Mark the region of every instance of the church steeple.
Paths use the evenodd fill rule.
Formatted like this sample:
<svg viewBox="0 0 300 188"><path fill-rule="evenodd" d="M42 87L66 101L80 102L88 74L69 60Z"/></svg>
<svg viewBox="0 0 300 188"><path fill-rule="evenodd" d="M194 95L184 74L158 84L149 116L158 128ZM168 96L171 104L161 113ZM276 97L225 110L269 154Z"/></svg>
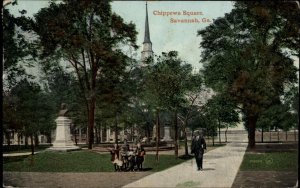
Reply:
<svg viewBox="0 0 300 188"><path fill-rule="evenodd" d="M149 22L148 19L148 12L147 1L146 3L146 10L145 27L145 32L143 46L143 50L141 56L141 60L144 61L149 57L152 57L153 56L152 45L150 38Z"/></svg>
<svg viewBox="0 0 300 188"><path fill-rule="evenodd" d="M149 24L148 20L148 16L147 1L146 3L146 12L145 25L145 29L144 42L142 43L151 43L150 39Z"/></svg>

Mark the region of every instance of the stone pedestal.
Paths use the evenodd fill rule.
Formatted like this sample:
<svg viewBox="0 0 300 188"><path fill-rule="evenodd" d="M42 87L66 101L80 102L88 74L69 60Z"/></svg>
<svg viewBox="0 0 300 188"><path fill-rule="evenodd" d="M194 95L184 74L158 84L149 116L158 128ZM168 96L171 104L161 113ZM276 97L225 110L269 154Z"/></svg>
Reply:
<svg viewBox="0 0 300 188"><path fill-rule="evenodd" d="M57 151L65 151L78 150L81 148L79 147L74 145L73 141L71 139L70 128L71 120L68 118L64 116L60 116L55 120L57 125L56 131L56 135L54 143L53 141L53 146L48 149L48 150Z"/></svg>
<svg viewBox="0 0 300 188"><path fill-rule="evenodd" d="M164 134L163 141L172 141L172 139L170 135L170 126L164 126Z"/></svg>

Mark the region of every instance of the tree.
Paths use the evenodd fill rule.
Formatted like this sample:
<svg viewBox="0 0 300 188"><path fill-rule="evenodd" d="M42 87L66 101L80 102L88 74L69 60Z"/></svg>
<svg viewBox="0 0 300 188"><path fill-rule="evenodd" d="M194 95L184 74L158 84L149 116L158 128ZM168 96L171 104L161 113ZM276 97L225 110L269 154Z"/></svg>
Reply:
<svg viewBox="0 0 300 188"><path fill-rule="evenodd" d="M185 154L187 157L188 153L187 134L187 127L189 127L189 122L192 118L196 117L198 113L202 113L200 111L201 106L203 105L201 100L200 97L203 97L203 90L205 93L205 90L202 85L202 75L198 74L193 74L192 75L188 75L189 77L187 80L185 84L188 91L188 92L185 93L186 103L182 104L182 106L179 112L178 117L182 122L182 128L184 136L185 148Z"/></svg>
<svg viewBox="0 0 300 188"><path fill-rule="evenodd" d="M28 57L28 54L34 54L34 51L24 35L24 33L27 28L27 24L28 24L27 20L25 16L26 12L25 9L19 12L23 15L19 17L15 17L10 14L9 10L4 8L3 11L3 82L3 86L4 92L9 92L10 89L16 85L20 80L25 79L33 79L34 77L26 72L25 67L30 67L32 62L30 57ZM13 6L15 3L13 1Z"/></svg>
<svg viewBox="0 0 300 188"><path fill-rule="evenodd" d="M24 116L24 113L29 113L30 110L35 112L35 107L38 107L46 100L45 93L40 90L40 86L35 83L34 82L35 77L27 73L26 68L33 66L33 60L36 52L28 40L28 34L27 32L30 21L25 16L26 12L25 10L19 11L22 15L20 17L16 17L10 14L7 9L3 9L3 30L4 28L3 37L3 77L4 81L3 94L5 100L3 109L4 113L5 132L7 133L7 130L13 130L17 132L19 136L25 133L26 137L25 144L27 144L27 136L30 135L33 142L33 136L35 137L36 145L38 144L37 133L35 131L43 131L45 127L50 127L45 124L49 119L49 106L45 105L42 111L39 111L39 117L34 119L31 117ZM33 99L28 98L31 92ZM35 121L40 121L39 125L35 124ZM21 106L27 103L28 103L28 106ZM16 1L11 4L15 5Z"/></svg>
<svg viewBox="0 0 300 188"><path fill-rule="evenodd" d="M232 100L241 105L242 111L246 117L246 123L249 129L249 146L253 148L255 145L255 129L257 121L261 113L279 99L284 93L284 86L296 82L296 69L290 56L282 50L286 47L299 40L299 36L293 34L288 36L283 34L286 30L288 25L283 17L277 16L278 7L273 3L267 5L266 2L237 2L234 9L228 14L221 18L216 19L213 23L203 30L197 32L202 36L202 40L201 45L204 49L202 56L202 62L204 65L204 72L206 83L216 91L223 93L229 93ZM291 38L286 41L287 37Z"/></svg>
<svg viewBox="0 0 300 188"><path fill-rule="evenodd" d="M274 129L278 130L279 129L283 129L286 133L286 141L287 139L287 131L291 129L289 128L296 127L297 123L297 113L294 112L298 110L296 110L294 105L295 99L297 100L298 87L293 86L290 88L286 87L285 91L286 90L285 94L280 101L278 101L271 106L262 113L258 120L257 125L258 128L261 128L262 135L261 138L261 142L263 142L263 135L264 129L270 128L269 129L269 130ZM279 131L278 134L279 136Z"/></svg>
<svg viewBox="0 0 300 188"><path fill-rule="evenodd" d="M131 86L132 81L130 78L130 72L126 70L126 66L130 60L127 56L119 54L119 58L124 58L119 60L123 61L123 65L116 68L108 67L102 67L102 74L97 77L98 86L102 86L97 88L97 101L99 108L103 111L107 111L106 116L114 119L115 141L118 145L118 124L122 122L120 120L124 119L126 110L128 109L128 105L130 102L130 98L132 97L134 88Z"/></svg>
<svg viewBox="0 0 300 188"><path fill-rule="evenodd" d="M24 133L26 137L31 137L31 142L32 156L34 153L34 145L38 146L38 142L34 142L34 137L36 141L37 139L38 133L47 130L50 125L50 131L53 124L49 124L49 122L53 122L52 116L51 112L53 111L51 103L45 103L47 98L46 94L42 91L39 85L33 82L28 81L27 79L23 79L14 87L12 88L10 93L11 97L15 98L15 102L13 107L14 111L13 110L14 119L8 122L12 125L17 125Z"/></svg>
<svg viewBox="0 0 300 188"><path fill-rule="evenodd" d="M239 122L238 112L236 110L236 104L231 101L230 100L225 94L219 94L215 95L210 99L206 105L206 107L209 112L217 121L218 128L219 132L219 143L221 143L221 137L220 130L223 126L224 127L229 124L234 124ZM225 137L227 137L226 134Z"/></svg>
<svg viewBox="0 0 300 188"><path fill-rule="evenodd" d="M190 64L184 64L182 60L178 56L178 52L174 51L171 51L167 53L162 53L162 56L157 57L156 63L151 67L149 72L146 76L145 86L146 90L145 95L146 99L157 109L157 117L159 117L159 110L165 109L173 113L173 123L175 135L174 141L175 149L175 157L178 158L178 111L180 107L185 101L184 97L187 91L188 91L187 87L188 79L192 72L192 68Z"/></svg>
<svg viewBox="0 0 300 188"><path fill-rule="evenodd" d="M44 74L42 78L45 83L44 85L44 89L47 95L45 102L53 105L52 110L50 113L52 116L52 124L57 117L58 113L62 103L66 103L69 110L68 116L72 119L74 125L78 125L86 123L86 112L83 107L84 102L81 95L78 83L75 77L72 72L68 72L62 67L58 65L54 65L50 66L45 66L42 68ZM48 138L48 141L51 141L51 133L49 129L45 132Z"/></svg>
<svg viewBox="0 0 300 188"><path fill-rule="evenodd" d="M55 56L57 59L61 58L69 63L73 68L76 73L86 107L88 123L88 148L91 150L94 138L93 131L95 114L97 79L102 73L102 69L106 67L117 68L124 65L123 58L119 58L124 54L118 49L122 45L129 45L136 47L135 43L136 37L135 25L131 23L125 24L122 18L116 14L112 13L109 1L98 1L94 0L88 1L78 1L64 0L63 3L59 3L51 2L49 7L41 9L35 16L35 21L33 25L33 29L39 37L38 45L42 46L42 51L40 55L41 59L43 59Z"/></svg>

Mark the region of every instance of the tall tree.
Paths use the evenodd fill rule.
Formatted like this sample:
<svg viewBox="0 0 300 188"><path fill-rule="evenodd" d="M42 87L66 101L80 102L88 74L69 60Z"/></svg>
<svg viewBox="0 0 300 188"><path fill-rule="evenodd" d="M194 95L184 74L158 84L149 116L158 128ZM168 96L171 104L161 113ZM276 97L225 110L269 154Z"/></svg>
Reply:
<svg viewBox="0 0 300 188"><path fill-rule="evenodd" d="M188 124L192 118L196 117L198 113L201 113L200 110L202 106L202 102L201 100L205 98L202 96L205 91L204 87L203 89L203 84L202 75L198 74L190 74L185 84L188 91L186 93L185 91L185 96L186 102L182 104L181 108L179 112L178 117L181 121L182 123L182 129L184 136L185 154L187 157L188 153L188 145L187 130Z"/></svg>
<svg viewBox="0 0 300 188"><path fill-rule="evenodd" d="M231 101L230 100L226 95L222 94L219 94L215 95L210 99L206 105L207 111L209 111L209 114L214 117L217 121L219 139L219 143L221 143L221 134L220 129L224 127L225 127L226 124L231 124L231 125L239 122L239 118L235 103Z"/></svg>
<svg viewBox="0 0 300 188"><path fill-rule="evenodd" d="M3 130L6 134L12 130L16 131L21 134L23 133L23 124L18 120L21 120L16 111L18 107L20 100L19 101L20 96L25 94L20 93L16 94L12 90L23 85L24 80L31 80L36 78L26 72L26 67L32 66L31 56L29 56L30 52L34 52L33 48L27 40L25 30L27 30L28 21L25 16L26 12L25 10L20 11L21 15L22 16L16 17L9 12L9 10L4 7L2 12L3 39L3 76L1 73L3 80L3 87L2 93L4 101L3 106L3 111L4 115L3 120L4 125ZM8 1L4 1L2 5L8 5L5 3L12 3ZM16 4L15 0L12 5Z"/></svg>
<svg viewBox="0 0 300 188"><path fill-rule="evenodd" d="M97 84L102 87L97 87L96 94L97 92L97 103L100 109L110 112L105 114L109 116L114 119L115 141L118 145L118 124L120 124L124 116L129 104L135 88L132 87L132 81L130 78L130 71L126 70L127 66L131 60L126 56L121 54L119 55L120 61L124 63L117 67L102 67L102 74L97 77Z"/></svg>
<svg viewBox="0 0 300 188"><path fill-rule="evenodd" d="M73 124L76 125L86 124L86 110L82 107L84 103L79 87L78 82L73 74L64 69L62 66L56 65L50 66L44 66L43 69L44 74L41 79L45 82L44 89L47 95L47 100L44 102L49 101L53 104L53 108L51 112L53 123L57 116L58 111L60 108L62 103L66 103L69 110L68 116L73 120ZM50 134L46 134L48 137L48 141L50 141Z"/></svg>
<svg viewBox="0 0 300 188"><path fill-rule="evenodd" d="M32 154L34 154L34 143L34 138L37 140L38 133L48 131L50 132L54 125L48 122L53 122L52 115L53 107L50 100L48 104L44 102L47 101L47 96L45 92L42 91L39 85L33 82L28 81L27 79L23 79L14 87L12 88L10 93L12 97L16 98L13 108L14 109L13 113L15 118L8 123L14 125L18 125L23 131L26 137L31 137L31 142ZM35 145L38 145L38 142L36 142Z"/></svg>
<svg viewBox="0 0 300 188"><path fill-rule="evenodd" d="M204 65L204 72L207 84L216 91L223 93L230 93L232 99L242 106L242 110L246 117L246 123L249 129L249 147L255 147L255 129L257 120L262 112L280 98L284 91L284 86L288 84L296 81L296 69L290 56L283 51L283 47L289 48L289 44L293 46L292 43L299 40L299 35L292 34L288 36L283 34L288 24L284 18L277 14L278 7L274 3L268 4L264 1L262 2L237 2L233 10L228 14L221 18L216 19L213 23L206 28L197 33L202 36L201 46L205 49L202 54L202 61ZM294 24L296 31L299 25Z"/></svg>
<svg viewBox="0 0 300 188"><path fill-rule="evenodd" d="M10 13L8 9L4 8L3 11L3 71L3 86L4 92L9 91L13 87L21 80L26 78L29 79L35 78L31 75L25 72L25 68L31 66L32 61L30 59L29 54L34 54L34 50L28 41L24 33L27 29L28 22L25 16L26 12L25 10L20 11L22 16L16 17ZM13 5L16 3L14 1Z"/></svg>
<svg viewBox="0 0 300 188"><path fill-rule="evenodd" d="M192 72L192 66L189 64L185 64L178 56L178 52L174 51L171 51L167 53L162 53L162 56L159 56L156 61L156 64L151 67L149 73L146 77L145 87L147 88L145 95L157 108L165 109L173 113L174 139L175 151L175 155L177 159L178 155L178 111L181 105L186 102L185 95L188 90L187 84L190 76ZM159 117L159 114L156 116Z"/></svg>
<svg viewBox="0 0 300 188"><path fill-rule="evenodd" d="M136 37L135 25L131 23L125 24L122 18L111 11L110 1L98 1L94 0L86 1L79 1L65 0L61 3L51 2L49 7L41 9L35 16L35 23L33 28L39 37L42 48L41 58L49 57L53 56L60 57L71 65L76 73L84 99L87 113L88 125L88 148L91 149L93 142L93 130L94 126L96 97L97 81L97 77L102 74L102 69L109 66L112 68L116 67L123 66L123 58L118 58L124 54L118 49L121 45L130 45L136 47L135 43Z"/></svg>

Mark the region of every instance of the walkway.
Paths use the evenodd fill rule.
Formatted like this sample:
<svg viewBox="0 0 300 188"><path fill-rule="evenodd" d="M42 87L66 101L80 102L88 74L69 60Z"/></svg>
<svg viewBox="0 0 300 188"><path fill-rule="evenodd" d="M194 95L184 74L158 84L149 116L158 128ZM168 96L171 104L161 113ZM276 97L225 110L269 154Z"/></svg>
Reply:
<svg viewBox="0 0 300 188"><path fill-rule="evenodd" d="M235 135L234 142L230 143L225 146L215 149L205 154L204 155L203 167L204 167L203 171L197 171L196 163L194 159L183 163L160 172L152 174L125 186L123 188L142 187L208 187L231 187L238 171L241 163L243 159L247 145L247 134L238 134L240 135Z"/></svg>
<svg viewBox="0 0 300 188"><path fill-rule="evenodd" d="M3 157L7 157L22 156L31 155L31 152L24 152L20 153L5 153L4 152ZM37 154L39 152L34 152L34 154Z"/></svg>
<svg viewBox="0 0 300 188"><path fill-rule="evenodd" d="M247 134L239 134L232 135L229 139L231 143L208 152L204 156L204 171L196 171L196 164L194 159L183 163L160 172L155 173L151 172L136 172L122 173L118 172L106 173L102 172L92 173L72 173L20 172L3 172L4 184L16 187L43 187L47 188L54 187L80 187L84 188L89 187L93 188L96 187L106 188L105 187L154 187L231 187L237 173L247 145Z"/></svg>

